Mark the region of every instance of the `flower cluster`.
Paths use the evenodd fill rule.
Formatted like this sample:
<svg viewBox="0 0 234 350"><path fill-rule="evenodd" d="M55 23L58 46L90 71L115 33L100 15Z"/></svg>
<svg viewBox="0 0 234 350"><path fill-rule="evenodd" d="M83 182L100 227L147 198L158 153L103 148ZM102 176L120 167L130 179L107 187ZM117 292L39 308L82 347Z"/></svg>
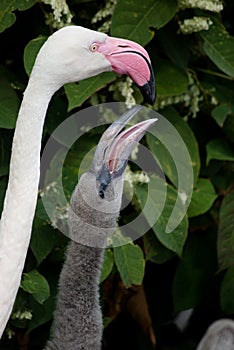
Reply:
<svg viewBox="0 0 234 350"><path fill-rule="evenodd" d="M138 183L149 183L150 180L147 174L143 171L137 171L133 172L130 167L131 166L127 165L125 173L124 184L124 194L128 201L132 203L134 206L138 207L139 203L138 202L134 196L134 185Z"/></svg>
<svg viewBox="0 0 234 350"><path fill-rule="evenodd" d="M187 119L191 115L194 119L196 116L200 109L199 108L199 103L203 100L203 96L198 84L190 72L188 73L189 83L186 92L180 95L164 97L160 99L159 97L157 100L156 105L156 109L162 109L167 106L182 103L184 104L184 106L189 108L188 112L184 119Z"/></svg>
<svg viewBox="0 0 234 350"><path fill-rule="evenodd" d="M32 318L32 312L28 310L20 310L22 309L15 311L11 316L12 319L27 320L31 320Z"/></svg>
<svg viewBox="0 0 234 350"><path fill-rule="evenodd" d="M139 171L133 172L130 167L131 166L127 165L125 173L125 179L124 179L132 189L134 188L134 184L139 183L149 183L150 180L149 179L148 175L143 171Z"/></svg>
<svg viewBox="0 0 234 350"><path fill-rule="evenodd" d="M117 0L107 0L104 8L101 9L96 13L91 22L94 24L95 23L102 21L103 19L105 20L103 24L97 29L100 31L106 33L108 33L110 29L111 25L111 17L113 13Z"/></svg>
<svg viewBox="0 0 234 350"><path fill-rule="evenodd" d="M114 232L111 236L107 238L107 246L120 246L125 245L131 243L132 243L132 239L129 237L125 236L122 232L121 228L120 228L117 223L117 226L114 231Z"/></svg>
<svg viewBox="0 0 234 350"><path fill-rule="evenodd" d="M66 0L42 0L44 3L49 5L52 7L53 13L47 14L46 15L46 24L50 25L54 28L58 29L70 24L71 24L72 18L73 17L66 2Z"/></svg>
<svg viewBox="0 0 234 350"><path fill-rule="evenodd" d="M11 329L8 327L7 326L5 332L8 338L8 339L12 339L15 334L15 332Z"/></svg>
<svg viewBox="0 0 234 350"><path fill-rule="evenodd" d="M62 225L66 226L66 224L68 216L69 203L67 201L65 204L62 198L61 199L59 194L62 193L58 183L56 181L52 182L39 192L41 197L46 197L43 204L51 208L52 207L55 209L51 210L49 215L50 219L50 223L52 227L57 228L58 227L58 223L60 223L60 227ZM54 205L56 202L56 206Z"/></svg>
<svg viewBox="0 0 234 350"><path fill-rule="evenodd" d="M139 149L139 144L137 144L133 150L131 154L131 158L134 160L137 160Z"/></svg>
<svg viewBox="0 0 234 350"><path fill-rule="evenodd" d="M192 18L182 20L184 21L179 21L179 25L180 31L184 34L190 34L194 32L198 32L204 30L208 30L210 26L213 23L209 17L205 16L195 16ZM179 9L183 10L189 8L196 8L216 13L218 13L223 10L223 5L221 1L219 0L180 0L179 3Z"/></svg>
<svg viewBox="0 0 234 350"><path fill-rule="evenodd" d="M127 76L124 80L118 81L112 84L109 89L110 91L114 91L117 89L125 99L125 104L128 109L132 108L136 103L135 99L133 95L134 89L133 91L132 84L133 84L132 80L128 77Z"/></svg>
<svg viewBox="0 0 234 350"><path fill-rule="evenodd" d="M12 313L11 315L11 319L14 320L31 320L33 315L32 314L31 310L25 309L18 309L18 310ZM8 339L12 339L15 334L15 332L8 326L6 329L6 334L8 338Z"/></svg>
<svg viewBox="0 0 234 350"><path fill-rule="evenodd" d="M125 176L125 181L128 181L132 186L136 183L149 183L149 178L147 174L143 171L140 171L132 172L130 166L128 165L126 169Z"/></svg>
<svg viewBox="0 0 234 350"><path fill-rule="evenodd" d="M179 24L180 31L184 34L190 34L194 32L198 32L204 30L208 30L210 26L213 22L210 19L210 18L202 16L194 16L194 17L190 19L186 19L178 22Z"/></svg>
<svg viewBox="0 0 234 350"><path fill-rule="evenodd" d="M180 0L179 4L179 8L181 9L192 8L197 8L210 11L212 12L216 12L218 13L223 10L223 5L221 1L219 0Z"/></svg>

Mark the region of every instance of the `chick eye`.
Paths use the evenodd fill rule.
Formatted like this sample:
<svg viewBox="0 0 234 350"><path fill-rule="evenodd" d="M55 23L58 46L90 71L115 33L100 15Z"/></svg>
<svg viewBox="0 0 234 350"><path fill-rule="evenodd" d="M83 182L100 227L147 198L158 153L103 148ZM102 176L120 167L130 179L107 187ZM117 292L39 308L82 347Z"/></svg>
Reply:
<svg viewBox="0 0 234 350"><path fill-rule="evenodd" d="M102 199L104 199L105 195L104 196L104 192L105 191L101 190L99 192L99 197Z"/></svg>
<svg viewBox="0 0 234 350"><path fill-rule="evenodd" d="M95 43L93 43L90 47L90 51L93 52L97 51L98 47L99 46Z"/></svg>
<svg viewBox="0 0 234 350"><path fill-rule="evenodd" d="M99 197L102 199L104 199L105 195L105 191L107 186L107 184L102 182L100 185L99 190L98 194L99 192Z"/></svg>

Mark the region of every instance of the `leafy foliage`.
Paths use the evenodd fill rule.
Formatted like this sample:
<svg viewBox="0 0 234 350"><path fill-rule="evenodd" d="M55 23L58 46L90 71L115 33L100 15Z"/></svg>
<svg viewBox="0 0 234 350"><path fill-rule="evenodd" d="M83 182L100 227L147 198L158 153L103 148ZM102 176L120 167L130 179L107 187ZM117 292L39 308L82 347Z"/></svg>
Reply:
<svg viewBox="0 0 234 350"><path fill-rule="evenodd" d="M234 42L234 38L229 35L224 26L223 27L219 22L218 25L211 26L210 30L206 32L203 32L202 37L204 40L204 50L207 54L221 70L232 77L234 77L234 52L233 48ZM218 36L219 40L216 40Z"/></svg>
<svg viewBox="0 0 234 350"><path fill-rule="evenodd" d="M12 0L8 1L9 0L2 0L0 6L0 32L2 32L7 28L11 26L15 21L16 20L16 16L14 12L16 10L24 11L33 6L36 1L37 0L19 0L21 1L16 0Z"/></svg>
<svg viewBox="0 0 234 350"><path fill-rule="evenodd" d="M46 299L50 296L50 292L48 283L44 277L36 270L32 270L31 272L27 273L24 274L21 284L21 288L25 291L33 295L36 300L41 304L43 304Z"/></svg>
<svg viewBox="0 0 234 350"><path fill-rule="evenodd" d="M220 294L222 295L220 297L221 301L221 305L224 312L228 314L233 314L234 309L234 305L233 298L231 298L231 294L233 294L234 284L234 268L232 267L231 266L226 272L222 282Z"/></svg>
<svg viewBox="0 0 234 350"><path fill-rule="evenodd" d="M182 9L178 0L117 1L114 7L113 2L68 0L67 4L74 15L73 23L97 30L100 25L108 30L111 35L134 40L147 47L154 68L158 94L154 107L178 132L177 136L165 134L160 117L156 129L157 137L149 133L144 140L159 168L158 174L151 174L149 169L150 184L133 181L129 186L134 193L131 204L121 212L120 223L126 223L143 211L144 219L151 229L135 242L115 247L106 251L100 283L103 300L103 314L113 321L117 310L128 310L127 304L119 302L132 285L144 285L153 326L156 332L159 349L195 349L198 339L211 321L223 316L234 317L233 291L234 279L234 224L233 220L234 204L234 51L233 0L227 0L221 14L194 8ZM38 0L0 0L0 38L1 46L0 69L0 208L2 209L8 174L12 139L20 102L38 51L55 26L48 20L52 16L50 6ZM53 227L54 223L50 221L39 198L30 246L20 288L6 333L0 344L0 349L18 349L23 347L20 339L24 336L24 349L40 349L48 337L56 298L58 278L68 239ZM99 103L125 100L118 84L125 84L125 78L109 72L102 75L67 85L55 94L49 108L43 134L43 146L56 127L72 113ZM74 144L63 165L63 183L65 195L69 198L77 180L77 171L83 159L96 144L104 128L87 132L78 145ZM184 180L188 182L186 154L180 153L181 143L186 147L193 171L193 192L188 210L184 192L178 195L179 179L176 162L180 162ZM179 22L195 16L208 17L212 23L208 29L185 35L179 31ZM190 308L194 310L186 333L179 334L179 340L168 326L179 312ZM112 322L107 326L114 340L109 348L124 348L119 335L127 330L131 334L129 319L125 312L119 322L116 316L116 332L111 328ZM149 338L135 326L130 344L124 343L125 348L152 349ZM176 214L181 223L168 234L167 223L177 199L179 206ZM47 175L51 191L56 191L57 172ZM129 92L139 105L143 102L137 86L132 86L133 92ZM63 149L51 160L57 169ZM105 7L102 18L96 22L92 20L95 14ZM57 136L56 141L59 145L67 144ZM131 164L131 171L136 175L138 170ZM57 212L61 212L61 223L63 213L60 208L52 208ZM118 285L120 280L123 287L120 294ZM108 8L113 8L113 13L108 12ZM195 333L199 325L199 334Z"/></svg>
<svg viewBox="0 0 234 350"><path fill-rule="evenodd" d="M147 44L153 36L153 32L150 31L150 27L159 28L166 24L173 16L175 14L177 7L177 1L173 0L169 0L166 2L162 0L147 0L143 2L136 2L132 0L128 1L118 0L113 16L111 30L111 35L118 37L126 37L143 45Z"/></svg>
<svg viewBox="0 0 234 350"><path fill-rule="evenodd" d="M192 217L200 215L204 213L209 210L212 205L217 197L215 190L212 184L209 179L207 179L199 178L194 188L194 191L192 196L190 205L188 211L189 218L190 217Z"/></svg>
<svg viewBox="0 0 234 350"><path fill-rule="evenodd" d="M171 250L179 255L183 254L182 253L184 244L186 239L188 226L188 221L187 216L184 217L179 225L175 229L172 234L166 232L166 225L170 216L176 200L177 194L176 190L172 186L168 185L167 188L167 194L165 200L165 204L162 213L159 213L163 203L160 202L164 199L165 187L165 183L161 179L156 177L152 177L151 180L153 189L149 195L151 199L149 208L145 211L145 216L151 225L151 218L153 213L157 213L158 219L154 225L153 223L152 229L159 240L164 246ZM145 201L148 193L147 186L138 185L136 188L136 192L140 205L143 210L145 203Z"/></svg>
<svg viewBox="0 0 234 350"><path fill-rule="evenodd" d="M30 75L32 69L37 55L41 47L44 43L46 41L47 37L43 37L41 36L39 37L34 39L29 42L25 48L24 53L24 64L25 70L28 75Z"/></svg>
<svg viewBox="0 0 234 350"><path fill-rule="evenodd" d="M13 129L15 126L16 119L19 107L20 101L17 95L10 85L9 81L5 78L6 73L4 69L0 70L0 78L1 76L0 89L1 98L0 105L0 127L2 128L9 129Z"/></svg>
<svg viewBox="0 0 234 350"><path fill-rule="evenodd" d="M106 85L111 82L115 79L115 74L111 72L106 72L94 77L89 78L82 81L78 83L72 83L68 84L65 86L65 90L68 100L69 104L68 105L68 111L72 110L73 108L81 106L85 101L88 98L94 93L102 88Z"/></svg>
<svg viewBox="0 0 234 350"><path fill-rule="evenodd" d="M230 268L234 266L233 250L234 248L234 219L233 215L234 201L234 191L232 190L226 195L222 203L220 210L219 224L218 231L218 253L219 265L221 269Z"/></svg>
<svg viewBox="0 0 234 350"><path fill-rule="evenodd" d="M130 287L132 285L140 285L142 282L144 274L144 259L142 251L139 246L131 244L125 244L125 245L114 248L114 254L115 262L123 282L126 287Z"/></svg>
<svg viewBox="0 0 234 350"><path fill-rule="evenodd" d="M216 268L215 257L215 252L213 251L209 252L207 248L210 246L214 248L215 242L210 232L206 237L198 236L190 236L185 247L184 253L176 271L173 286L173 294L175 311L177 312L192 308L200 304L212 292L214 276Z"/></svg>

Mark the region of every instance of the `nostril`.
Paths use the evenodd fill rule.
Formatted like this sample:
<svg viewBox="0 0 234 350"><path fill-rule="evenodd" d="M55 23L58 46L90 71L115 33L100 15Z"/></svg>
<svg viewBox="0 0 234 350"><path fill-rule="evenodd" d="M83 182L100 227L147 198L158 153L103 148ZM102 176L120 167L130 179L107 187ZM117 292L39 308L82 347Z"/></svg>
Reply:
<svg viewBox="0 0 234 350"><path fill-rule="evenodd" d="M130 46L126 45L123 45L119 44L118 47L124 48L128 48Z"/></svg>

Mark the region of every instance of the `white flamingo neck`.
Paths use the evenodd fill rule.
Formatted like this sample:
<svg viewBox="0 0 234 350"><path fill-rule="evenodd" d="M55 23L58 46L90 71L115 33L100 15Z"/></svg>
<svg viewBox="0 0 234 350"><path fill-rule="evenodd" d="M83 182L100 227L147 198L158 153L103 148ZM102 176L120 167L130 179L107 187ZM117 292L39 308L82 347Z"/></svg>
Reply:
<svg viewBox="0 0 234 350"><path fill-rule="evenodd" d="M20 284L21 276L30 239L32 225L37 199L39 176L41 139L44 121L49 102L54 92L54 88L48 86L44 86L32 76L26 89L19 113L13 141L9 178L0 225L0 297L0 308L1 312L0 321L0 339L10 315L17 292Z"/></svg>

